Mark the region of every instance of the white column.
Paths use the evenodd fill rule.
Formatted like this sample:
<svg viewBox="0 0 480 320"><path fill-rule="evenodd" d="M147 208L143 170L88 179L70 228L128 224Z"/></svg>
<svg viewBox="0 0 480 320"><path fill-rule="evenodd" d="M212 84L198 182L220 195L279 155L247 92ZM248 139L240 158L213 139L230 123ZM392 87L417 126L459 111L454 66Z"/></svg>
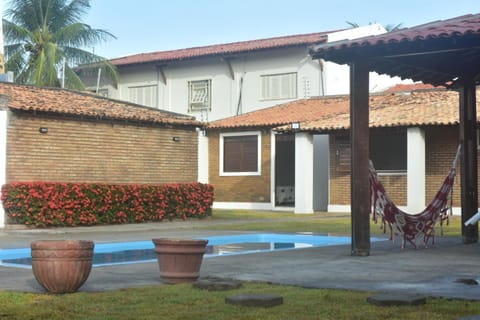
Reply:
<svg viewBox="0 0 480 320"><path fill-rule="evenodd" d="M209 179L209 165L208 160L209 162L208 148L209 144L208 143L208 138L205 134L201 129L198 133L198 182L203 183L208 183Z"/></svg>
<svg viewBox="0 0 480 320"><path fill-rule="evenodd" d="M314 153L313 136L308 133L296 133L295 138L295 206L294 213L313 213L313 159Z"/></svg>
<svg viewBox="0 0 480 320"><path fill-rule="evenodd" d="M7 110L0 110L0 186L6 183L6 161L7 157L6 156L7 134ZM5 224L5 213L2 205L0 200L0 228L3 228Z"/></svg>
<svg viewBox="0 0 480 320"><path fill-rule="evenodd" d="M425 135L423 130L417 127L407 128L407 210L412 213L421 212L425 207L426 174L425 155Z"/></svg>

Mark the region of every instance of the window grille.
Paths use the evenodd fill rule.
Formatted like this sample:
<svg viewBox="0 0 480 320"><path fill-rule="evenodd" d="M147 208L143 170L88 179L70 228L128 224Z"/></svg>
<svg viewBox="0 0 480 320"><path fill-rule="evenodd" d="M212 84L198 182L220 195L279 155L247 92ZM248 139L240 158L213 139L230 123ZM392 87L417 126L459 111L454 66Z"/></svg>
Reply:
<svg viewBox="0 0 480 320"><path fill-rule="evenodd" d="M211 80L201 80L199 81L189 81L188 86L189 84L189 111L196 111L211 110Z"/></svg>

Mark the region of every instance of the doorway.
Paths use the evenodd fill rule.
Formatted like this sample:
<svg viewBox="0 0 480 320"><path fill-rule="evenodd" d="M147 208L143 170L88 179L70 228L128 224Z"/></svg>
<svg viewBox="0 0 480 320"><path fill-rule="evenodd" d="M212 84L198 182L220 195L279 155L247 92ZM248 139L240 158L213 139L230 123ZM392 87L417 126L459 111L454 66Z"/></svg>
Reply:
<svg viewBox="0 0 480 320"><path fill-rule="evenodd" d="M292 134L277 134L275 137L275 206L290 207L294 207L295 203L295 136Z"/></svg>

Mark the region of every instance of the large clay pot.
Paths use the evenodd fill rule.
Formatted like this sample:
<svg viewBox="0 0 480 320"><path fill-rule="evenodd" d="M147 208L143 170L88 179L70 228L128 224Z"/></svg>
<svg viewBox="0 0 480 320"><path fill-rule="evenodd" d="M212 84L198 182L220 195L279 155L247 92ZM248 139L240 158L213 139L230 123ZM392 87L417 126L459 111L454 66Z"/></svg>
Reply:
<svg viewBox="0 0 480 320"><path fill-rule="evenodd" d="M51 293L69 293L77 291L84 283L87 279L91 271L94 245L93 241L75 240L42 240L40 241L35 241L31 243L32 268L34 276L41 286Z"/></svg>
<svg viewBox="0 0 480 320"><path fill-rule="evenodd" d="M206 250L207 240L168 239L164 238L152 239L155 246L155 251L157 254L158 263L160 270L160 276L163 282L170 284L193 282L198 279L203 256Z"/></svg>

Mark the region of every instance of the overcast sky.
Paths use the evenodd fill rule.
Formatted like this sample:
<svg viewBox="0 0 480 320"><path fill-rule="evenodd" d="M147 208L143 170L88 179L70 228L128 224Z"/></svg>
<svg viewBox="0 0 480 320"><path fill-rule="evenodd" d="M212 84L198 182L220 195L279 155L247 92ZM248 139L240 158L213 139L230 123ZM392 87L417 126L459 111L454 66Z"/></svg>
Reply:
<svg viewBox="0 0 480 320"><path fill-rule="evenodd" d="M480 0L403 0L399 1L379 0L218 0L91 0L91 9L83 20L94 28L106 29L118 38L95 48L95 52L107 58L119 57L132 54L240 41L288 35L336 30L348 27L347 21L355 22L361 25L377 22L384 25L402 23L405 28L437 20L446 19L466 14L480 13Z"/></svg>

